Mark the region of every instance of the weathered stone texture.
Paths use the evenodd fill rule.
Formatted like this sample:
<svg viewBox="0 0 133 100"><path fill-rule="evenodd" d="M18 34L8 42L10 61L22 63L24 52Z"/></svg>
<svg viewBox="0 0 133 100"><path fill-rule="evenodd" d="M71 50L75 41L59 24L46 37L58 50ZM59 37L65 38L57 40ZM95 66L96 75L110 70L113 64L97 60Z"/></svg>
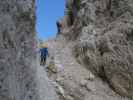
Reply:
<svg viewBox="0 0 133 100"><path fill-rule="evenodd" d="M83 64L90 70L97 75L101 77L108 82L113 89L118 93L123 96L126 96L132 99L133 97L133 78L132 80L133 74L133 55L132 57L133 50L132 46L133 38L132 40L133 32L133 1L131 0L82 0L81 2L80 9L72 27L69 32L67 32L66 36L67 36L69 40L75 40L76 45L75 45L74 49L74 53L78 61L82 64Z"/></svg>
<svg viewBox="0 0 133 100"><path fill-rule="evenodd" d="M35 48L36 44L35 39L35 33L34 26L35 28L34 22L35 18L34 11L35 11L34 6L34 0L1 0L0 3L0 100L37 100L38 98L36 91L34 87L36 87L35 78L35 69L36 65L33 65L33 61L34 62L36 57L35 54Z"/></svg>
<svg viewBox="0 0 133 100"><path fill-rule="evenodd" d="M37 62L36 42L35 27L35 0L0 0L0 100L57 100L58 97L56 95L54 91L52 86L51 86L46 74L41 68Z"/></svg>

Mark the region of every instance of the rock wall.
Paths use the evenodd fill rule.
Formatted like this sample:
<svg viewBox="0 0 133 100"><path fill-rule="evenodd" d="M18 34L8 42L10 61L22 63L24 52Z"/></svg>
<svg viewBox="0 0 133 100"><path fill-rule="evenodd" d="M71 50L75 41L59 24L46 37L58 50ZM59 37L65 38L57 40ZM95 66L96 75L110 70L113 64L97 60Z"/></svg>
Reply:
<svg viewBox="0 0 133 100"><path fill-rule="evenodd" d="M131 0L82 0L80 4L80 8L74 21L73 26L69 27L68 32L64 31L63 35L69 40L67 41L74 41L76 45L73 48L73 53L79 63L83 65L91 71L96 75L100 77L109 84L112 89L122 96L126 96L132 99L133 99L133 64L132 65L133 59L133 54L132 56L133 50L132 40L133 32L133 1Z"/></svg>
<svg viewBox="0 0 133 100"><path fill-rule="evenodd" d="M41 67L37 64L36 40L35 29L35 0L1 0L0 3L0 100L56 100L57 98L58 97L53 97L53 92L51 93L50 91L53 91L48 80L46 74L42 73L37 69ZM52 95L48 96L49 92L52 94ZM37 75L40 74L42 75Z"/></svg>

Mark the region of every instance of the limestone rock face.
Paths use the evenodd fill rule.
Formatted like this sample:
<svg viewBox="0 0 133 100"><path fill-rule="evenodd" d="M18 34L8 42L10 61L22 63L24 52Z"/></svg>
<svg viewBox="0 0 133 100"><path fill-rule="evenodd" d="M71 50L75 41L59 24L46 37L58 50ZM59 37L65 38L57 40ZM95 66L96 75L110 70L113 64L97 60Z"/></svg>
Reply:
<svg viewBox="0 0 133 100"><path fill-rule="evenodd" d="M74 47L73 53L78 61L85 66L95 74L101 77L108 82L108 83L116 92L122 96L126 96L132 99L133 97L133 78L132 80L133 74L133 55L132 57L133 49L133 44L132 46L133 38L132 40L133 32L133 1L131 0L82 0L80 5L80 9L77 15L76 19L73 24L67 35L68 38L69 36L69 40L73 40L76 44Z"/></svg>
<svg viewBox="0 0 133 100"><path fill-rule="evenodd" d="M49 92L48 88L52 91L53 91L51 87L47 78L46 79L43 77L47 77L46 74L41 73L36 69L41 67L37 65L36 48L35 27L35 0L1 0L0 3L0 100L56 100L57 98L52 96L53 94L49 96ZM42 75L37 75L40 74Z"/></svg>
<svg viewBox="0 0 133 100"><path fill-rule="evenodd" d="M36 57L35 54L35 39L34 20L35 20L34 15L34 1L32 0L9 0L11 1L6 0L2 0L0 3L0 14L1 18L0 19L0 75L0 99L3 100L37 100L38 96L36 94L36 90L32 87L36 86L34 78L35 67L37 67L32 63L34 62Z"/></svg>

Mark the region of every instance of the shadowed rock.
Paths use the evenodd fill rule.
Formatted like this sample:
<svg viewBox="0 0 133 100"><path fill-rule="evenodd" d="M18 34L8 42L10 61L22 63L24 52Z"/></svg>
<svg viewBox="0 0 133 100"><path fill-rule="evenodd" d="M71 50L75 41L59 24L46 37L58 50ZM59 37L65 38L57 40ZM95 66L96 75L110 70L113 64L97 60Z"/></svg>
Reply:
<svg viewBox="0 0 133 100"><path fill-rule="evenodd" d="M133 67L132 61L133 63L133 57L132 53L133 53L132 43L133 23L133 14L131 9L133 8L133 4L132 0L101 0L82 0L81 3L81 7L78 13L77 18L74 23L70 32L67 32L70 34L67 34L70 40L75 40L76 44L74 48L73 52L78 61L82 64L83 64L90 70L98 76L102 77L103 79L107 81L112 88L119 94L123 96L126 96L132 99L133 97L133 78L132 80L133 74Z"/></svg>

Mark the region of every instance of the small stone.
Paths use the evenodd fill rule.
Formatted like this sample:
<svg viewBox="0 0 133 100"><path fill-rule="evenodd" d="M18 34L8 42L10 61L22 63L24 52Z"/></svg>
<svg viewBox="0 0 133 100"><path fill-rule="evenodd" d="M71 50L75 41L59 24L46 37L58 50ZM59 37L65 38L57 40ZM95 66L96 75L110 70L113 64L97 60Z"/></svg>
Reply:
<svg viewBox="0 0 133 100"><path fill-rule="evenodd" d="M87 80L93 81L95 78L94 74L93 74L90 72L88 76L89 77L84 78Z"/></svg>
<svg viewBox="0 0 133 100"><path fill-rule="evenodd" d="M88 82L86 86L87 90L90 91L96 91L96 87L94 82Z"/></svg>
<svg viewBox="0 0 133 100"><path fill-rule="evenodd" d="M63 80L61 77L58 77L56 80L56 82L59 82Z"/></svg>
<svg viewBox="0 0 133 100"><path fill-rule="evenodd" d="M80 86L85 87L86 86L88 81L87 80L83 80L80 82Z"/></svg>
<svg viewBox="0 0 133 100"><path fill-rule="evenodd" d="M90 73L89 78L89 80L93 81L95 77L92 73Z"/></svg>
<svg viewBox="0 0 133 100"><path fill-rule="evenodd" d="M60 86L58 86L58 90L60 91L58 91L60 95L63 95L61 96L65 97L65 93L63 88Z"/></svg>

